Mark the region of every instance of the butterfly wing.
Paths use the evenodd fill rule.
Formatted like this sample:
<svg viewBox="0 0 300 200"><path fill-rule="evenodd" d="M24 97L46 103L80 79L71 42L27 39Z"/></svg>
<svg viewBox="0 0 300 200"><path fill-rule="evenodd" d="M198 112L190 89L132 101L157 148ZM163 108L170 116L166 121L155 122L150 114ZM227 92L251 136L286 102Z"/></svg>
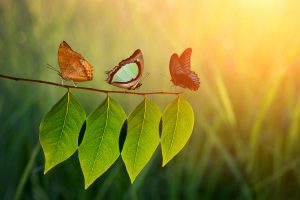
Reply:
<svg viewBox="0 0 300 200"><path fill-rule="evenodd" d="M60 75L63 79L68 80L79 82L92 80L93 76L93 68L88 61L87 61L78 53L72 50L70 46L64 41L60 44L58 51L58 61L60 69Z"/></svg>
<svg viewBox="0 0 300 200"><path fill-rule="evenodd" d="M187 88L188 88L195 91L198 90L198 89L200 85L199 77L198 76L195 72L191 71L187 76L188 81L187 79L186 84Z"/></svg>
<svg viewBox="0 0 300 200"><path fill-rule="evenodd" d="M200 84L198 76L195 72L191 71L190 70L190 61L192 50L191 48L187 48L181 55L180 58L177 54L173 54L171 57L169 65L170 72L172 79L170 80L174 83L173 84L184 88L188 88L192 90L196 90L199 88L199 84Z"/></svg>
<svg viewBox="0 0 300 200"><path fill-rule="evenodd" d="M169 66L170 68L170 72L172 77L176 74L182 74L180 73L187 74L190 72L190 61L192 50L191 48L187 48L180 56L180 58L175 52L171 57Z"/></svg>
<svg viewBox="0 0 300 200"><path fill-rule="evenodd" d="M190 63L192 50L191 48L187 48L180 56L179 60L180 60L181 67L184 73L186 74L190 72L190 68L191 64Z"/></svg>
<svg viewBox="0 0 300 200"><path fill-rule="evenodd" d="M143 71L144 63L143 55L140 49L137 49L130 57L123 60L119 63L119 66L121 66L132 63L137 63L137 65L141 65L138 67L142 69L139 70Z"/></svg>
<svg viewBox="0 0 300 200"><path fill-rule="evenodd" d="M179 56L175 53L171 56L169 66L169 69L171 77L171 81L172 81L174 85L178 85L181 81L182 83L182 78L183 78L185 74L180 62Z"/></svg>
<svg viewBox="0 0 300 200"><path fill-rule="evenodd" d="M170 59L169 66L170 74L172 78L178 74L184 73L181 67L181 64L178 56L175 52L171 57Z"/></svg>
<svg viewBox="0 0 300 200"><path fill-rule="evenodd" d="M111 70L107 72L108 77L106 81L110 84L118 87L127 89L132 90L139 88L141 85L140 81L142 73L143 73L144 63L143 56L141 50L137 49L129 58L123 60L116 66Z"/></svg>

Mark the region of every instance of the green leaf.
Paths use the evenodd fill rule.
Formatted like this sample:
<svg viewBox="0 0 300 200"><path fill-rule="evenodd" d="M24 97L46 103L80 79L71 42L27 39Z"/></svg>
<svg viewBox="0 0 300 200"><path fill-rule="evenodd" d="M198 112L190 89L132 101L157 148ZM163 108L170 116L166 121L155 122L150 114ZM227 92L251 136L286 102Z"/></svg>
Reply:
<svg viewBox="0 0 300 200"><path fill-rule="evenodd" d="M124 162L132 184L136 177L148 162L152 156L160 141L159 134L159 125L161 117L161 112L159 107L148 99L146 97L143 102L137 106L133 112L129 115L128 120L128 124L127 135L121 155Z"/></svg>
<svg viewBox="0 0 300 200"><path fill-rule="evenodd" d="M45 168L44 175L52 168L58 164L62 162L68 158L77 150L78 146L78 139L81 128L86 118L84 109L81 106L76 100L74 96L68 91L59 102L55 104L49 112L45 116L42 121L40 125L40 132L39 136L40 142L44 152L45 158Z"/></svg>
<svg viewBox="0 0 300 200"><path fill-rule="evenodd" d="M108 96L106 100L92 113L88 116L86 123L86 131L82 142L79 148L79 159L82 170L84 175L85 183L85 190L112 165L116 161L120 154L119 145L119 137L121 129L123 124L126 119L126 115L124 111L120 105L115 101Z"/></svg>
<svg viewBox="0 0 300 200"><path fill-rule="evenodd" d="M180 97L178 97L175 101L171 102L166 108L163 114L162 119L162 127L161 144L162 148L163 162L162 166L164 166L179 152L180 152L187 142L192 132L194 124L194 114L191 106L187 101Z"/></svg>

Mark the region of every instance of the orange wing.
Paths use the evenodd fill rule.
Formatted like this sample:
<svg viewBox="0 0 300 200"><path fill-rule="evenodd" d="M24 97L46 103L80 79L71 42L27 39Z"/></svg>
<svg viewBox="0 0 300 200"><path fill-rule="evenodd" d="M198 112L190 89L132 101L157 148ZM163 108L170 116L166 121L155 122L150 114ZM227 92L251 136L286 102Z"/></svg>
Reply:
<svg viewBox="0 0 300 200"><path fill-rule="evenodd" d="M58 61L60 69L60 73L59 75L65 80L71 80L76 82L80 82L92 80L93 78L93 68L88 61L87 61L78 53L72 50L70 46L64 41L60 44L58 51Z"/></svg>

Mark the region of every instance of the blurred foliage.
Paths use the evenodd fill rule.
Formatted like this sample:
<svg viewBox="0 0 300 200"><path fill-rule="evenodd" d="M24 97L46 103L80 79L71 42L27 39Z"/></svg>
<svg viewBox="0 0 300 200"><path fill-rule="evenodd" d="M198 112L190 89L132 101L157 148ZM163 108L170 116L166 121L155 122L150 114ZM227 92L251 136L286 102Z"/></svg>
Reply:
<svg viewBox="0 0 300 200"><path fill-rule="evenodd" d="M300 83L299 74L300 36L299 15L300 2L296 0L231 0L225 1L209 0L191 1L169 0L161 1L113 0L109 1L93 0L80 1L2 0L0 6L0 73L18 76L60 82L59 77L53 72L46 69L47 63L57 67L57 49L60 42L65 39L74 50L80 52L95 68L95 80L79 85L107 89L113 88L105 82L105 72L127 57L137 48L142 48L145 60L145 71L151 75L144 79L141 91L170 90L181 90L170 86L168 64L170 55L174 52L180 52L189 46L193 48L192 67L200 76L201 86L198 92L186 91L184 95L192 104L195 114L195 126L193 135L182 152L164 168L161 167L162 160L160 147L152 159L132 185L120 159L86 191L77 156L61 164L44 176L42 172L44 159L40 151L26 183L22 199L277 199L298 199L300 183L299 133L300 115ZM43 115L65 93L64 89L43 85L22 83L0 79L0 199L11 199L14 195L25 167L38 140L38 126ZM73 92L89 114L104 100L104 95L81 91ZM126 98L117 94L113 97L122 104L127 114L141 101L141 97L127 95ZM149 96L163 108L174 96Z"/></svg>

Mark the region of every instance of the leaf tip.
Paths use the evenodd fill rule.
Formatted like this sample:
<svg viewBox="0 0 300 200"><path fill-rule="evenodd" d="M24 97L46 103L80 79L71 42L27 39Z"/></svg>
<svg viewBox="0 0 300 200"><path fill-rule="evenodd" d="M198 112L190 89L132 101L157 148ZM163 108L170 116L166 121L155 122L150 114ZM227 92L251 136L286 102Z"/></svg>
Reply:
<svg viewBox="0 0 300 200"><path fill-rule="evenodd" d="M166 164L171 160L169 159L163 159L162 166L162 167L166 166Z"/></svg>
<svg viewBox="0 0 300 200"><path fill-rule="evenodd" d="M131 184L133 184L136 178L136 176L130 176L130 180Z"/></svg>
<svg viewBox="0 0 300 200"><path fill-rule="evenodd" d="M45 175L50 171L51 167L45 167L44 171L44 175Z"/></svg>
<svg viewBox="0 0 300 200"><path fill-rule="evenodd" d="M130 181L132 185L135 180L138 174L135 173L131 171L132 172L128 171L128 167L127 170L130 180Z"/></svg>
<svg viewBox="0 0 300 200"><path fill-rule="evenodd" d="M89 177L84 174L84 189L87 190L90 186L91 184L92 186L93 182L97 179L94 179L90 177Z"/></svg>
<svg viewBox="0 0 300 200"><path fill-rule="evenodd" d="M54 166L50 165L46 160L44 171L44 175L50 171Z"/></svg>
<svg viewBox="0 0 300 200"><path fill-rule="evenodd" d="M91 184L92 183L85 182L85 184L84 189L87 190Z"/></svg>

